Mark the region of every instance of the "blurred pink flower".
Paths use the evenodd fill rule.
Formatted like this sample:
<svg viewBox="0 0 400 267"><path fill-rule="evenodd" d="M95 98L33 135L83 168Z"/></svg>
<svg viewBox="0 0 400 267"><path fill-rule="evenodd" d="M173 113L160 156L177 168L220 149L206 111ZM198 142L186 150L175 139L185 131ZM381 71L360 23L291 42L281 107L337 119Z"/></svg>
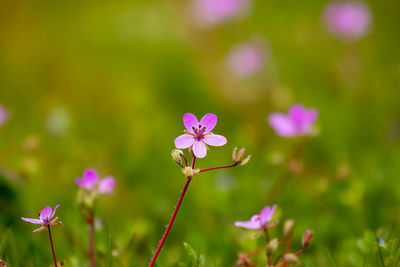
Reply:
<svg viewBox="0 0 400 267"><path fill-rule="evenodd" d="M274 223L269 224L273 216L277 206L273 204L273 207L268 206L264 207L260 214L253 215L249 221L239 221L235 222L235 226L250 229L263 229L264 227L268 228L276 224Z"/></svg>
<svg viewBox="0 0 400 267"><path fill-rule="evenodd" d="M323 15L325 25L328 31L332 34L336 36L340 39L344 41L354 41L359 39L365 36L370 32L372 16L369 8L366 3L360 2L332 2L325 7Z"/></svg>
<svg viewBox="0 0 400 267"><path fill-rule="evenodd" d="M106 194L111 195L113 192L114 188L116 184L115 180L112 176L108 176L100 180L98 174L95 170L91 169L87 169L84 173L83 178L77 178L75 182L79 186L89 191L96 191L100 194Z"/></svg>
<svg viewBox="0 0 400 267"><path fill-rule="evenodd" d="M227 64L231 71L237 75L241 77L248 77L253 75L259 72L264 66L267 59L267 52L265 47L258 43L249 41L244 43L234 46L229 53L227 57Z"/></svg>
<svg viewBox="0 0 400 267"><path fill-rule="evenodd" d="M0 104L0 126L4 124L8 119L9 117L9 111L6 109Z"/></svg>
<svg viewBox="0 0 400 267"><path fill-rule="evenodd" d="M54 216L57 209L60 205L59 204L55 206L54 211L52 211L51 207L48 206L43 209L39 214L39 219L37 219L21 217L21 219L27 222L35 224L39 224L43 225L39 228L33 231L34 232L38 232L44 230L46 226L51 225L58 225L62 223L60 222L55 222L59 219L57 217L53 219Z"/></svg>
<svg viewBox="0 0 400 267"><path fill-rule="evenodd" d="M198 25L203 26L207 26L217 24L231 20L233 20L245 15L249 4L249 0L194 0L191 9L195 21Z"/></svg>
<svg viewBox="0 0 400 267"><path fill-rule="evenodd" d="M311 127L318 117L318 113L315 109L311 109L307 110L303 106L299 104L295 104L290 107L288 114L278 113L273 113L269 115L268 120L269 123L279 136L285 137L289 137L302 136L307 135L311 133Z"/></svg>
<svg viewBox="0 0 400 267"><path fill-rule="evenodd" d="M186 113L183 117L183 121L186 128L185 134L178 136L175 140L175 144L176 148L181 149L185 149L191 147L195 156L198 158L203 158L206 156L208 147L207 148L206 144L213 146L221 146L226 144L228 142L224 136L211 133L217 122L217 115L209 113L202 117L199 123L195 115L190 113Z"/></svg>

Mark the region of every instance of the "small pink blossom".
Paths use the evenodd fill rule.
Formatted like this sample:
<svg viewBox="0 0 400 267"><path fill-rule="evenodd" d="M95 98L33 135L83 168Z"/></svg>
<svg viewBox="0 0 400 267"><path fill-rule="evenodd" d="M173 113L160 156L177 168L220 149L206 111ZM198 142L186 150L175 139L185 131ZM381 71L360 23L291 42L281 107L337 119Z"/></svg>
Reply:
<svg viewBox="0 0 400 267"><path fill-rule="evenodd" d="M94 192L98 192L100 194L106 194L110 195L113 193L116 183L114 177L110 176L108 176L100 180L98 174L95 170L91 169L87 169L84 173L83 178L77 178L75 181L77 185L83 188L88 191Z"/></svg>
<svg viewBox="0 0 400 267"><path fill-rule="evenodd" d="M370 32L372 16L369 8L366 3L361 2L332 2L325 7L323 15L325 26L329 32L344 41L354 41L359 39L365 36Z"/></svg>
<svg viewBox="0 0 400 267"><path fill-rule="evenodd" d="M235 226L250 229L260 229L267 228L271 227L277 223L270 223L271 220L273 216L277 206L273 204L273 207L268 206L264 207L260 214L253 215L249 221L239 221L235 222Z"/></svg>
<svg viewBox="0 0 400 267"><path fill-rule="evenodd" d="M194 0L194 1L191 7L191 12L196 23L201 26L206 26L218 24L236 19L245 15L249 5L249 0Z"/></svg>
<svg viewBox="0 0 400 267"><path fill-rule="evenodd" d="M278 113L278 112L270 114L268 118L269 123L279 136L286 137L305 136L311 133L313 123L315 122L318 117L318 113L315 109L311 109L307 110L301 104L296 104L290 107L288 114Z"/></svg>
<svg viewBox="0 0 400 267"><path fill-rule="evenodd" d="M1 126L8 120L10 115L8 110L6 109L0 104L0 126Z"/></svg>
<svg viewBox="0 0 400 267"><path fill-rule="evenodd" d="M211 132L215 126L217 122L217 115L209 113L201 118L200 123L194 114L186 113L183 117L183 121L186 128L185 134L178 136L175 140L175 144L176 148L181 149L185 149L191 147L195 156L198 158L203 158L206 156L208 148L207 145L216 146L220 146L224 145L228 142L225 137L221 135L216 135Z"/></svg>
<svg viewBox="0 0 400 267"><path fill-rule="evenodd" d="M60 205L61 204L59 204L55 206L54 211L52 211L51 207L48 206L43 209L39 214L39 219L37 219L21 217L21 219L27 222L35 224L39 224L43 225L39 228L33 231L34 232L38 232L44 230L46 226L58 225L62 223L60 222L55 222L59 219L57 217L53 219L54 216L57 209Z"/></svg>
<svg viewBox="0 0 400 267"><path fill-rule="evenodd" d="M244 43L234 46L228 55L227 60L227 64L231 71L238 76L243 77L248 77L258 73L264 66L267 59L267 55L266 48L262 44L254 42L249 41Z"/></svg>

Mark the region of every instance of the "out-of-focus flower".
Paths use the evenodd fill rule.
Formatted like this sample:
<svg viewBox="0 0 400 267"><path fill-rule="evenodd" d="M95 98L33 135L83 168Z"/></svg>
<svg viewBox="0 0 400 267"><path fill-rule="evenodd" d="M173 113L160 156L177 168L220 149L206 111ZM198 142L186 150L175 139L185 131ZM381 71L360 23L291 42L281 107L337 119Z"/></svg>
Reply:
<svg viewBox="0 0 400 267"><path fill-rule="evenodd" d="M260 229L272 227L272 226L276 224L270 222L273 216L277 206L273 204L273 207L268 206L264 207L260 214L253 215L249 221L239 221L235 222L235 226L250 229Z"/></svg>
<svg viewBox="0 0 400 267"><path fill-rule="evenodd" d="M289 110L288 114L278 113L273 113L269 115L268 120L269 123L279 136L285 137L289 137L302 136L311 134L312 127L311 127L318 117L318 112L314 109L305 109L301 104L294 104Z"/></svg>
<svg viewBox="0 0 400 267"><path fill-rule="evenodd" d="M9 118L10 114L8 110L6 109L0 104L0 126L2 126Z"/></svg>
<svg viewBox="0 0 400 267"><path fill-rule="evenodd" d="M247 42L234 46L229 53L226 59L226 63L229 69L236 75L243 78L252 76L260 72L264 66L266 62L267 58L267 50L265 46L260 42L251 41L247 41Z"/></svg>
<svg viewBox="0 0 400 267"><path fill-rule="evenodd" d="M305 248L309 248L311 246L313 239L314 235L313 231L309 230L306 230L306 231L303 237L302 242L302 246Z"/></svg>
<svg viewBox="0 0 400 267"><path fill-rule="evenodd" d="M250 0L194 0L190 7L190 13L196 25L203 27L224 23L222 22L232 21L245 16L248 13Z"/></svg>
<svg viewBox="0 0 400 267"><path fill-rule="evenodd" d="M366 3L360 2L332 2L325 7L323 15L324 22L325 26L330 33L336 36L341 40L351 42L360 39L365 36L370 32L372 16L369 8Z"/></svg>
<svg viewBox="0 0 400 267"><path fill-rule="evenodd" d="M95 170L91 169L87 169L84 173L83 178L77 178L75 181L77 185L83 188L88 191L93 192L97 192L100 194L106 194L110 195L113 193L114 189L116 183L114 177L110 176L108 176L100 180L98 174Z"/></svg>
<svg viewBox="0 0 400 267"><path fill-rule="evenodd" d="M72 120L71 116L69 112L65 107L61 106L57 106L53 108L49 114L46 119L46 128L49 133L56 136L63 136L67 135L70 129Z"/></svg>
<svg viewBox="0 0 400 267"><path fill-rule="evenodd" d="M215 126L217 122L217 115L209 113L202 117L199 123L196 116L190 113L186 113L183 117L183 121L186 128L185 134L178 136L175 140L175 144L176 148L183 149L190 148L193 150L193 154L198 158L203 158L206 156L208 148L207 145L216 146L221 146L227 143L225 136L213 134L211 131Z"/></svg>
<svg viewBox="0 0 400 267"><path fill-rule="evenodd" d="M21 217L21 219L27 222L35 224L39 224L43 225L39 228L33 231L34 232L38 232L44 230L46 226L51 225L58 225L62 223L60 222L55 222L59 219L57 217L53 219L54 216L57 209L60 205L60 204L56 205L53 211L52 208L48 206L43 209L39 214L39 219Z"/></svg>

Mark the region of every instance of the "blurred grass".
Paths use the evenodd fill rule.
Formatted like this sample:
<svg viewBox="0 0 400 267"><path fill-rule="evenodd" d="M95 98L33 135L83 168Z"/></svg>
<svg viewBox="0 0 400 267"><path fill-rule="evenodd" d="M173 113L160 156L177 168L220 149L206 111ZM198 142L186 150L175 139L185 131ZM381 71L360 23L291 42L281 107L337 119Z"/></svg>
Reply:
<svg viewBox="0 0 400 267"><path fill-rule="evenodd" d="M206 173L196 177L190 187L172 231L159 258L159 266L174 266L184 258L183 240L187 242L217 266L232 266L239 252L254 249L258 243L247 231L234 228L233 221L246 219L266 205L277 203L282 219L293 218L297 224L295 242L299 247L302 234L308 228L315 229L315 242L310 250L301 257L304 266L328 266L329 261L338 266L355 266L351 259L356 242L372 224L392 232L392 237L399 234L399 149L400 127L399 91L400 71L398 1L369 1L374 19L373 31L369 36L353 44L340 43L326 33L321 25L321 11L326 1L254 1L252 14L244 20L206 30L195 29L187 24L186 1L172 2L161 1L103 2L0 1L0 102L12 112L10 120L0 128L0 233L6 245L0 256L7 258L11 266L42 266L51 262L46 234L31 234L32 227L19 220L21 216L32 217L45 206L62 203L57 213L64 224L53 231L57 256L73 266L87 266L87 228L76 204L76 186L73 181L88 167L96 168L102 175L114 174L118 183L115 194L100 201L97 214L107 225L96 233L97 249L103 266L107 261L109 232L112 236L113 266L145 266L158 243L185 180L170 158L174 138L183 130L182 115L190 111L199 117L208 112L217 113L219 121L215 131L229 138L227 146L212 149L206 159L198 161L200 168L229 163L233 146L244 146L253 157L250 163L242 168ZM319 109L319 136L305 141L302 157L305 163L322 171L299 176L286 173L285 162L278 164L272 160L276 154L288 158L297 146L296 141L278 137L266 123L266 115L275 110L284 111L294 101ZM240 80L230 77L224 65L225 56L232 46L255 35L262 36L268 41L271 56L264 72L252 79ZM336 174L344 166L350 174L342 178ZM278 187L280 194L270 191L284 179L285 186Z"/></svg>

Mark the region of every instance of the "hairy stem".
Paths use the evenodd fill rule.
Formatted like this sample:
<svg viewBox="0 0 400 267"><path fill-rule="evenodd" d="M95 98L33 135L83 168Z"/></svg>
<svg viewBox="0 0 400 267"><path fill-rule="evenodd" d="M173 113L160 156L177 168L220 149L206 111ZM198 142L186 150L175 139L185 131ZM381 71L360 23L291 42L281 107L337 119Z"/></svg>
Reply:
<svg viewBox="0 0 400 267"><path fill-rule="evenodd" d="M200 173L203 172L213 170L227 168L229 168L237 166L237 163L233 163L235 164L229 165L221 166L209 168L201 170L200 169Z"/></svg>
<svg viewBox="0 0 400 267"><path fill-rule="evenodd" d="M167 227L163 235L155 252L148 266L151 267L153 266L161 250L170 230L180 207L186 192L191 180L191 176L190 178L189 176L184 187L181 194L174 211L169 222ZM192 169L194 166L195 158L194 156L192 163Z"/></svg>
<svg viewBox="0 0 400 267"><path fill-rule="evenodd" d="M54 261L55 267L58 267L56 258L54 248L51 234L50 225L47 226L48 230L49 236L52 252Z"/></svg>

